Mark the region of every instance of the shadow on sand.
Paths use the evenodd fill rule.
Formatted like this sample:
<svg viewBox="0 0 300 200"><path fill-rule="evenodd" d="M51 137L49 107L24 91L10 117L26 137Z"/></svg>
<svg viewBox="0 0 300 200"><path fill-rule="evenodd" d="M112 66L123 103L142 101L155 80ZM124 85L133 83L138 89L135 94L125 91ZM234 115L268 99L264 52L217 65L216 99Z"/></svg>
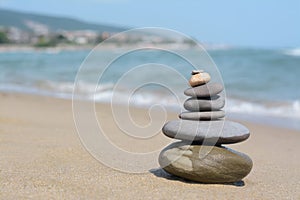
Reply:
<svg viewBox="0 0 300 200"><path fill-rule="evenodd" d="M156 176L156 177L163 178L174 181L178 181L183 182L189 184L209 184L207 183L201 183L184 179L173 175L166 172L162 169L160 168L156 168L158 169L152 169L148 171ZM222 185L230 185L234 186L241 187L245 186L244 180L243 182L242 180L237 182L231 183L222 183Z"/></svg>

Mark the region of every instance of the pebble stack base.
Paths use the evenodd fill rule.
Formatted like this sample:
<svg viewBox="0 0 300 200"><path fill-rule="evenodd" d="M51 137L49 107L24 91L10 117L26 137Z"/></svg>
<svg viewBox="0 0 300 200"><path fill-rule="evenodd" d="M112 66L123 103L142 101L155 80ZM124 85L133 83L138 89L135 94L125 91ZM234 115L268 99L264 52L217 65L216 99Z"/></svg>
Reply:
<svg viewBox="0 0 300 200"><path fill-rule="evenodd" d="M204 159L199 159L199 152L201 148L201 145L190 145L183 142L177 142L170 145L163 149L159 156L159 162L161 166L165 166L164 170L169 173L186 179L198 182L205 183L230 183L239 181L249 174L252 168L252 161L248 155L238 152L228 148L222 147L218 147L214 146L208 155ZM171 159L176 159L175 161Z"/></svg>

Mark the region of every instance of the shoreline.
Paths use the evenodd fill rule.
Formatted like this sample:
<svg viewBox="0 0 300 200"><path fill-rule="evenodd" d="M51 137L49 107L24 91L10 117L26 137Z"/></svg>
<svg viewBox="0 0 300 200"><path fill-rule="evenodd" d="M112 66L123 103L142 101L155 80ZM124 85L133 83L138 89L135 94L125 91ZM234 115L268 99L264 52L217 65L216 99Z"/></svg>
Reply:
<svg viewBox="0 0 300 200"><path fill-rule="evenodd" d="M28 45L14 45L8 44L6 45L0 45L0 53L17 52L22 52L43 51L50 51L54 52L57 51L69 51L86 50L91 50L95 47L92 45L67 45L48 47L36 47Z"/></svg>
<svg viewBox="0 0 300 200"><path fill-rule="evenodd" d="M43 47L34 47L33 45L19 44L1 44L0 47L0 53L17 52L23 52L42 51L40 52L47 51L51 52L60 51L71 51L86 50L90 51L94 49L97 45L102 44L103 46L103 42L98 44L71 45L63 44L55 46ZM105 43L104 45L105 49L110 50L127 49L131 49L134 47L140 46L144 46L149 47L157 45L158 44L153 43L153 44L148 42L132 43L124 44L116 42L117 43ZM193 49L194 47L193 45L178 43L173 43L171 44L167 43L165 44L161 44L158 46L163 47L170 49L176 50L181 49L179 50ZM234 48L236 47L224 45L214 45L204 44L200 43L204 49L208 51L215 50L225 50Z"/></svg>
<svg viewBox="0 0 300 200"><path fill-rule="evenodd" d="M283 117L269 115L250 113L240 114L242 113L233 112L226 110L226 118L233 120L236 120L248 122L256 124L265 125L274 127L283 128L295 131L300 131L299 119L295 118L289 118L282 116ZM9 94L14 95L12 94L21 95L27 95L31 96L51 98L69 100L67 101L72 101L72 94L54 94L48 93L46 92L42 93L38 91L33 92L15 91L6 91L0 90L0 94ZM180 108L174 108L174 106L171 106L166 108L168 112L174 113L179 112ZM137 109L145 109L144 105L135 104L137 105L130 105L133 107ZM95 104L109 104L109 102L103 101L98 101L96 100ZM92 100L82 98L81 101L90 101Z"/></svg>
<svg viewBox="0 0 300 200"><path fill-rule="evenodd" d="M299 157L300 147L298 143L300 139L299 131L296 131L242 121L241 123L249 128L251 134L249 139L244 142L225 146L249 155L253 161L254 165L249 175L243 180L246 185L242 186L215 184L201 184L185 181L166 174L158 169L151 169L148 173L138 174L130 174L114 170L105 166L91 156L83 146L77 134L73 119L71 101L69 100L40 96L10 93L0 93L1 106L0 111L0 195L6 199L26 198L37 199L44 198L85 199L106 198L121 199L131 199L142 196L154 199L184 198L229 199L300 199L300 161ZM110 133L114 135L112 139L120 142L119 146L130 149L136 146L143 149L151 148L161 143L151 143L147 146L136 143L128 143L122 140L121 136L115 135L119 130L114 128L112 118L105 104L96 104L97 115L101 115ZM144 109L132 108L132 113L136 120L144 124L150 120ZM159 142L173 142L160 133L156 136ZM168 120L177 118L177 114L168 113Z"/></svg>

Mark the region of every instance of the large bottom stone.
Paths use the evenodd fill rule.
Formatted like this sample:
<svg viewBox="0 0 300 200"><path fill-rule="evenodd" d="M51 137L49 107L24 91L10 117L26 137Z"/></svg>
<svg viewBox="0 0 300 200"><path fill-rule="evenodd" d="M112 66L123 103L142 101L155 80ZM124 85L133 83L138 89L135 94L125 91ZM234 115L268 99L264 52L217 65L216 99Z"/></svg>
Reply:
<svg viewBox="0 0 300 200"><path fill-rule="evenodd" d="M203 159L199 158L199 152L202 145L189 145L183 142L176 142L166 147L160 154L159 159L159 163L162 168L169 173L189 180L205 183L231 183L236 182L241 180L248 175L252 168L252 161L248 155L238 152L228 148L222 147L212 146L210 151Z"/></svg>

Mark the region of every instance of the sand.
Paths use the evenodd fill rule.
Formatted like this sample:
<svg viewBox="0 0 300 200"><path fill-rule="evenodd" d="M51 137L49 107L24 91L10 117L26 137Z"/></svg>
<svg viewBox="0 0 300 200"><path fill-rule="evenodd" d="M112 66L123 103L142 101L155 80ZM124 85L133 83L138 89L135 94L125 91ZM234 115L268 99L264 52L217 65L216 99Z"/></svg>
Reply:
<svg viewBox="0 0 300 200"><path fill-rule="evenodd" d="M73 119L71 101L46 97L40 97L28 95L1 93L0 99L0 199L300 199L300 144L300 132L274 127L243 122L251 131L250 139L242 143L229 146L247 154L253 159L254 165L253 170L244 180L244 186L216 184L201 184L185 181L169 175L158 169L153 169L149 172L141 174L124 173L107 167L92 157L82 145L76 132ZM98 104L97 109L104 119L108 129L113 123L111 116L106 105ZM139 109L133 109L132 114L141 122L145 123L148 119L144 111ZM159 134L156 139L163 143L172 141ZM120 142L121 146L130 148L133 144ZM177 114L170 114L168 118L173 119L177 118ZM116 135L112 137L117 141L121 139ZM112 127L112 132L117 131Z"/></svg>

